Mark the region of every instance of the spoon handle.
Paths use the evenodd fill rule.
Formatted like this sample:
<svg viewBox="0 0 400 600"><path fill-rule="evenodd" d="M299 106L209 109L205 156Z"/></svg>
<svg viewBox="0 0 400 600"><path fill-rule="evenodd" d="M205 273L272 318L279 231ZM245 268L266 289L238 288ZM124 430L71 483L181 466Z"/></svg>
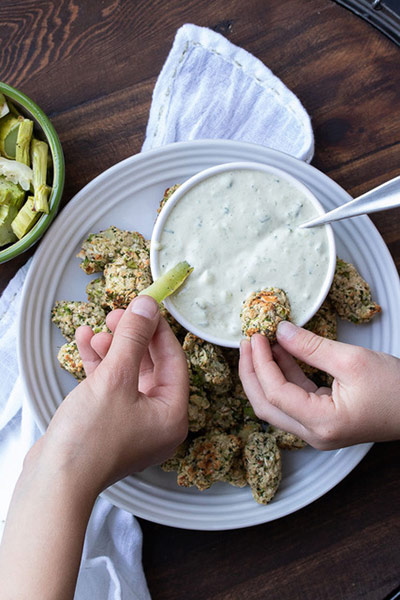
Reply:
<svg viewBox="0 0 400 600"><path fill-rule="evenodd" d="M303 223L300 227L307 228L328 223L339 220L360 215L394 208L400 206L400 175L369 191L355 199L347 203L336 208L322 216Z"/></svg>

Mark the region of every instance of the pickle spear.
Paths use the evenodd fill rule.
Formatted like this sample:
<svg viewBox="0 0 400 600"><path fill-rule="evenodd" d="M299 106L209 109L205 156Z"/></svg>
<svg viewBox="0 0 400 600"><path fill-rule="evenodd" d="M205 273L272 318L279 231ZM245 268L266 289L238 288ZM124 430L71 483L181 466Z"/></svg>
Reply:
<svg viewBox="0 0 400 600"><path fill-rule="evenodd" d="M41 213L35 211L34 206L34 201L32 196L29 196L27 200L18 213L12 222L11 225L12 230L16 236L20 239L30 230L39 218Z"/></svg>
<svg viewBox="0 0 400 600"><path fill-rule="evenodd" d="M182 261L166 272L162 275L153 283L148 287L140 292L139 295L146 295L150 296L160 303L167 297L176 291L184 282L193 270L187 261Z"/></svg>
<svg viewBox="0 0 400 600"><path fill-rule="evenodd" d="M30 166L30 153L29 153L32 134L33 132L33 121L29 119L23 119L20 123L16 143L16 151L15 155L16 161L18 161L29 166Z"/></svg>
<svg viewBox="0 0 400 600"><path fill-rule="evenodd" d="M31 145L31 153L33 176L34 200L34 211L49 213L48 198L51 188L46 184L47 172L48 146L46 142L33 139Z"/></svg>

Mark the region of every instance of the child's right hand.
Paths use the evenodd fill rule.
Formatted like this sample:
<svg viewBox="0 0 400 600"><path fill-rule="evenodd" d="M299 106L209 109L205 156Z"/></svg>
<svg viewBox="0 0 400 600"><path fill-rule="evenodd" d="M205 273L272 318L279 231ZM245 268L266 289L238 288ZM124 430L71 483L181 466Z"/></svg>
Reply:
<svg viewBox="0 0 400 600"><path fill-rule="evenodd" d="M285 320L279 324L277 335L278 344L271 348L267 339L258 334L242 342L239 372L245 391L258 417L282 429L294 433L317 449L329 450L364 442L400 439L400 360L390 355L322 338ZM319 388L304 374L292 356L331 374L334 378L332 388Z"/></svg>

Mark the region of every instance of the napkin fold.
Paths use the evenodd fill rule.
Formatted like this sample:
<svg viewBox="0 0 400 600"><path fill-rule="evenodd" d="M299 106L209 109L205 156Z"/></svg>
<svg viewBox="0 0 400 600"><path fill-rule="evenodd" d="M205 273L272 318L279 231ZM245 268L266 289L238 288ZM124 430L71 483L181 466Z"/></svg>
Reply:
<svg viewBox="0 0 400 600"><path fill-rule="evenodd" d="M173 142L199 139L222 138L256 143L285 152L302 160L311 161L314 149L314 139L309 116L296 96L259 60L246 51L234 45L221 35L209 29L185 24L177 32L173 46L155 85L143 151Z"/></svg>
<svg viewBox="0 0 400 600"><path fill-rule="evenodd" d="M259 60L244 50L235 46L222 36L208 29L186 24L178 30L170 53L155 85L143 151L173 142L199 139L224 138L252 142L280 150L305 161L310 161L313 154L314 140L309 117L296 96ZM150 597L141 563L141 531L138 523L132 515L99 498L89 521L76 591L75 600L146 600ZM23 457L40 434L24 397L18 372L16 343L21 293L30 260L11 281L0 300L0 350L2 373L2 383L0 391L0 522L4 523L13 488L21 470Z"/></svg>

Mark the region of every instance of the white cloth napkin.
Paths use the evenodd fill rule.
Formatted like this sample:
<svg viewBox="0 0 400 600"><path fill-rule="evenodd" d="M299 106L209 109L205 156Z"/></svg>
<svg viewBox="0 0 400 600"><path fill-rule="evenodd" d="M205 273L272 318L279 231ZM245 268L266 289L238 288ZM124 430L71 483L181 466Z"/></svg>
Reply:
<svg viewBox="0 0 400 600"><path fill-rule="evenodd" d="M296 96L260 61L246 51L232 44L222 36L208 29L186 24L178 30L172 49L155 85L146 136L142 151L173 142L198 139L223 138L256 143L280 150L305 161L311 161L314 149L314 140L309 116Z"/></svg>
<svg viewBox="0 0 400 600"><path fill-rule="evenodd" d="M220 35L208 29L187 24L179 28L172 48L155 86L143 151L168 143L193 139L226 138L253 142L281 150L298 158L310 161L313 154L314 141L309 117L299 101L269 69L246 51L235 46ZM128 513L114 507L101 498L96 503L88 526L75 600L146 600L150 598L141 563L141 530L136 520ZM0 521L4 522L12 491L22 466L23 456L40 435L23 394L17 366L16 344L20 299L23 284L29 265L29 261L11 281L0 300L0 349L2 376L0 395Z"/></svg>

